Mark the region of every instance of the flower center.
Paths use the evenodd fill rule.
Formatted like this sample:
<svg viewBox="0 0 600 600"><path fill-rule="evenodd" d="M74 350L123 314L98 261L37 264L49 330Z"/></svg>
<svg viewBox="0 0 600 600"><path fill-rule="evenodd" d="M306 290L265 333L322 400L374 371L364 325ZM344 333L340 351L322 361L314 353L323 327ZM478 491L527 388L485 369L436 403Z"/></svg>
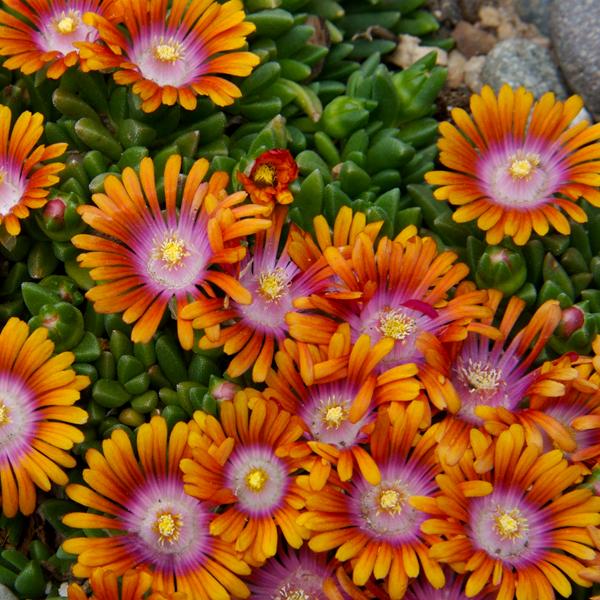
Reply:
<svg viewBox="0 0 600 600"><path fill-rule="evenodd" d="M498 506L494 519L494 528L499 536L503 539L513 540L522 538L528 527L527 519L523 517L519 509L515 508L509 511L503 510Z"/></svg>
<svg viewBox="0 0 600 600"><path fill-rule="evenodd" d="M396 340L403 340L413 332L416 328L416 320L410 317L398 309L389 309L381 310L378 328L382 335L386 337L390 337Z"/></svg>
<svg viewBox="0 0 600 600"><path fill-rule="evenodd" d="M183 49L181 44L177 42L172 41L167 43L159 43L154 48L153 54L156 59L162 62L173 63L181 59L183 55Z"/></svg>
<svg viewBox="0 0 600 600"><path fill-rule="evenodd" d="M253 177L254 181L257 185L265 187L274 185L276 178L276 170L271 164L267 163L263 163L257 167Z"/></svg>
<svg viewBox="0 0 600 600"><path fill-rule="evenodd" d="M181 515L168 512L157 513L157 516L154 527L155 532L157 533L160 544L165 544L165 542L172 544L179 539L180 531L182 524L182 519Z"/></svg>
<svg viewBox="0 0 600 600"><path fill-rule="evenodd" d="M525 156L514 155L510 160L510 165L508 168L509 173L514 180L529 179L536 169L540 162L540 156L533 154L529 154Z"/></svg>
<svg viewBox="0 0 600 600"><path fill-rule="evenodd" d="M70 16L66 16L59 20L56 24L56 29L59 33L64 34L68 34L72 33L76 30L78 25L77 20Z"/></svg>
<svg viewBox="0 0 600 600"><path fill-rule="evenodd" d="M259 293L269 302L272 302L281 298L288 286L288 278L284 269L279 267L271 271L261 273L258 278L259 287L258 288Z"/></svg>
<svg viewBox="0 0 600 600"><path fill-rule="evenodd" d="M256 493L262 491L269 478L269 477L265 470L261 468L254 468L247 474L246 479L246 484L248 489Z"/></svg>
<svg viewBox="0 0 600 600"><path fill-rule="evenodd" d="M190 255L185 246L184 242L175 234L173 234L165 239L160 245L156 246L153 255L154 259L161 260L166 268L170 270L180 267L184 258Z"/></svg>
<svg viewBox="0 0 600 600"><path fill-rule="evenodd" d="M403 497L396 489L386 489L381 491L379 498L379 505L382 510L392 514L396 514L401 513Z"/></svg>
<svg viewBox="0 0 600 600"><path fill-rule="evenodd" d="M9 416L10 412L8 407L0 400L0 427L1 427L11 422Z"/></svg>
<svg viewBox="0 0 600 600"><path fill-rule="evenodd" d="M469 359L466 367L459 367L459 373L468 384L471 392L488 391L495 391L499 386L502 374L501 370L493 368L488 364L483 363L479 361L475 362Z"/></svg>
<svg viewBox="0 0 600 600"><path fill-rule="evenodd" d="M322 420L328 429L338 429L341 425L346 419L348 415L348 411L343 406L339 404L335 404L326 408L323 415Z"/></svg>
<svg viewBox="0 0 600 600"><path fill-rule="evenodd" d="M311 597L304 592L303 590L299 589L281 589L278 597L282 600L311 600Z"/></svg>

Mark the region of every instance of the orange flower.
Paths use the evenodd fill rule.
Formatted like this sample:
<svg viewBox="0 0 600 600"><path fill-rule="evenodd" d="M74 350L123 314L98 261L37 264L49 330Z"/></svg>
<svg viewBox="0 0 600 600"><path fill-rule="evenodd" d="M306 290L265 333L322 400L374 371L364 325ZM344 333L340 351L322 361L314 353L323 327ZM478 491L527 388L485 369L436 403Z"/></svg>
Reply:
<svg viewBox="0 0 600 600"><path fill-rule="evenodd" d="M413 497L428 497L438 491L434 476L439 471L435 458L435 425L422 432L423 421L428 422L428 404L422 401L414 401L408 404L401 403L380 411L369 444L370 452L381 473L381 480L376 483L367 481L364 477L356 476L347 485L336 481L315 493L308 492L307 510L297 522L313 531L308 545L315 553L336 550L335 558L350 562L355 585L365 585L372 577L383 581L389 598L395 600L403 598L410 578L417 577L422 569L429 582L438 590L445 585L445 577L437 561L429 559L429 546L434 539L421 533L420 525L428 516L411 506ZM311 490L306 476L303 484Z"/></svg>
<svg viewBox="0 0 600 600"><path fill-rule="evenodd" d="M210 0L192 3L186 0L120 0L124 30L116 27L115 23L96 13L87 13L85 22L97 27L102 44L86 42L78 44L87 69L98 70L117 68L113 78L121 85L133 84L133 92L142 98L142 110L153 113L161 104L172 105L178 102L184 109L193 110L196 106L196 95L206 95L216 104L222 106L230 104L242 94L237 86L216 74L247 76L259 62L259 57L249 52L229 52L245 45L247 36L255 30L254 25L246 21L242 3L238 0L230 0L222 4Z"/></svg>
<svg viewBox="0 0 600 600"><path fill-rule="evenodd" d="M63 469L75 467L77 461L67 452L75 444L83 441L83 433L76 426L87 422L87 411L73 405L80 399L80 391L90 384L86 376L78 376L70 367L74 360L73 354L67 351L53 357L54 345L47 337L47 329L42 327L30 333L27 324L16 318L10 318L0 333L0 507L7 517L12 517L19 511L27 515L32 514L36 506L36 486L48 492L53 483L65 486L69 478Z"/></svg>
<svg viewBox="0 0 600 600"><path fill-rule="evenodd" d="M18 235L21 230L19 219L25 219L29 214L29 209L43 207L46 203L46 198L49 192L47 188L60 181L56 174L64 168L63 163L53 163L40 165L41 161L46 161L62 155L66 150L67 144L61 143L48 146L41 145L34 147L43 133L43 116L39 113L32 114L28 110L19 115L11 131L11 109L5 106L0 106L0 224L4 224L8 233L14 236Z"/></svg>
<svg viewBox="0 0 600 600"><path fill-rule="evenodd" d="M298 176L298 167L289 151L284 149L276 149L264 152L254 162L249 175L239 172L237 176L239 181L243 184L244 188L254 202L271 206L278 204L287 205L293 201L293 196L288 187Z"/></svg>
<svg viewBox="0 0 600 600"><path fill-rule="evenodd" d="M431 558L448 563L460 571L470 572L464 593L469 597L475 596L490 582L498 587L497 600L528 599L555 600L554 590L566 598L572 594L572 587L565 574L577 584L587 587L592 585L579 575L585 566L580 561L594 559L593 541L585 527L600 525L600 497L594 497L591 490L579 488L566 492L570 486L580 480L583 470L580 465L569 466L559 449L543 454L539 447L525 444L525 432L521 426L515 425L498 436L493 449L493 472L478 477L474 467L474 455L469 450L457 467L445 467L445 473L436 478L442 492L435 498L413 498L412 505L434 516L422 524L422 532L445 536L445 540L434 543L429 554ZM477 453L485 452L485 447L477 449Z"/></svg>
<svg viewBox="0 0 600 600"><path fill-rule="evenodd" d="M103 15L116 21L118 13L118 2L113 0L6 0L3 4L11 9L12 13L0 10L0 55L9 57L2 66L9 69L20 69L24 74L28 75L47 67L46 75L53 80L62 76L67 68L75 66L79 61L79 53L74 44L81 42L94 42L99 35L95 28L83 22L83 15L88 12Z"/></svg>
<svg viewBox="0 0 600 600"><path fill-rule="evenodd" d="M93 195L94 206L80 206L81 218L102 235L80 234L72 239L74 246L89 251L78 256L78 260L83 267L91 268L90 275L100 284L87 292L86 297L94 303L95 310L100 313L122 312L126 323L136 322L132 332L133 341L148 342L156 331L170 301L175 297L178 313L189 301L201 297L200 287L210 295L215 295L212 286L220 288L237 302L249 304L251 295L232 275L210 268L217 265L235 265L245 256L246 250L241 241L245 236L270 227L271 221L254 217L264 213L264 207L252 204L242 204L246 197L245 191L227 195L228 175L222 172L213 173L208 182L203 182L209 164L204 158L195 162L188 173L182 193L181 207L176 206L182 158L174 154L167 161L164 174L165 208L158 203L153 160L145 157L140 164L139 173L128 167L123 171L122 180L110 175L105 181L105 193ZM184 348L191 349L193 342L192 322L178 319L179 340Z"/></svg>
<svg viewBox="0 0 600 600"><path fill-rule="evenodd" d="M600 206L600 192L596 189L600 184L600 124L590 126L586 121L570 126L584 104L580 97L574 96L564 102L557 102L552 93L547 93L534 105L532 94L521 88L515 91L505 84L497 97L490 87L484 86L480 95L471 96L472 119L463 109L454 109L452 113L456 126L446 123L440 123L440 160L449 170L429 172L426 176L426 182L440 186L435 192L435 197L461 207L452 214L455 221L465 222L477 219L477 226L485 232L487 244L499 244L505 235L512 237L516 244L526 244L533 230L540 236L547 235L550 225L562 234L570 234L570 225L560 209L578 223L587 221L586 213L575 202L582 196L594 206Z"/></svg>
<svg viewBox="0 0 600 600"><path fill-rule="evenodd" d="M300 419L279 408L275 402L265 400L257 390L248 389L237 393L234 400L220 403L220 421L198 410L194 415L189 441L193 458L181 460L181 468L184 474L185 491L191 496L222 507L210 526L211 533L232 544L249 564L260 564L277 553L279 530L289 546L299 549L307 535L306 530L295 523L304 502L302 490L296 485L294 477L300 466L299 460L280 456L279 448L297 440L303 434L303 425Z"/></svg>

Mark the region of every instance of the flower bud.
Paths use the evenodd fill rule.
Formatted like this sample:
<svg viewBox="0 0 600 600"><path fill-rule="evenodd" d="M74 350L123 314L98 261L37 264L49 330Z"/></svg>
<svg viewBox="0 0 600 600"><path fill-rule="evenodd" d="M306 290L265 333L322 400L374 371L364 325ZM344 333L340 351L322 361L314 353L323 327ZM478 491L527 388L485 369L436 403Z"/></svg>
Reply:
<svg viewBox="0 0 600 600"><path fill-rule="evenodd" d="M520 289L525 282L527 277L527 270L523 256L519 250L515 250L499 246L489 246L479 260L475 277L477 285L481 288L492 288L497 289L507 296L513 295L516 291Z"/></svg>

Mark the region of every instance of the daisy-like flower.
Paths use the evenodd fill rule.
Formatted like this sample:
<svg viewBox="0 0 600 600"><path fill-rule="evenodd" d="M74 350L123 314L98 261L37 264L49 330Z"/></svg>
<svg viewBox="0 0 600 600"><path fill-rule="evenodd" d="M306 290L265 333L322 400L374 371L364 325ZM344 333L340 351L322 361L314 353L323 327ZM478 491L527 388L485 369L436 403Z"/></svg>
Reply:
<svg viewBox="0 0 600 600"><path fill-rule="evenodd" d="M403 600L495 600L496 596L493 589L485 590L480 594L473 596L467 596L464 589L466 580L465 575L458 575L448 570L445 570L446 583L442 589L437 589L430 584L422 575L417 579L410 582L406 595Z"/></svg>
<svg viewBox="0 0 600 600"><path fill-rule="evenodd" d="M287 336L288 328L285 318L287 313L294 310L294 300L324 290L330 281L331 272L324 260L313 265L303 272L290 259L285 249L280 253L278 248L287 209L280 206L272 213L273 225L268 231L257 233L252 256L241 270L238 281L252 298L251 303L243 304L227 298L203 298L187 306L180 312L183 319L193 319L192 326L197 329L205 329L205 334L199 341L200 349L209 349L223 346L226 354L235 355L225 372L233 378L252 368L252 380L263 383L273 362L276 345L280 347Z"/></svg>
<svg viewBox="0 0 600 600"><path fill-rule="evenodd" d="M600 497L594 497L591 490L579 488L567 491L583 475L581 466L568 464L559 449L543 454L537 446L526 445L523 427L515 425L498 436L494 449L494 470L484 477L477 478L471 452L466 453L458 467L446 467L446 473L436 478L442 492L437 498L418 498L413 500L413 505L434 515L421 526L425 533L445 536L446 540L434 543L430 552L432 559L459 565L469 573L465 589L467 597L475 596L489 583L498 587L497 600L511 600L515 597L555 600L554 590L567 598L572 594L572 586L565 574L575 583L588 587L592 585L578 574L585 567L580 561L594 559L593 541L585 527L600 525Z"/></svg>
<svg viewBox="0 0 600 600"><path fill-rule="evenodd" d="M448 356L441 343L465 339L471 320L485 318L490 314L490 309L482 305L487 296L487 291L469 291L447 300L449 290L460 282L468 274L468 267L461 263L454 264L457 257L453 252L438 253L435 240L415 235L415 227L406 228L394 241L385 238L380 241L375 252L372 240L362 233L357 236L351 250L351 256L334 246L325 248L324 255L339 280L337 287L339 295L327 298L316 296L309 298L302 304L302 308L320 311L320 315L312 314L289 313L287 317L292 338L305 343L324 344L339 321L350 323L353 341L366 333L374 342L384 339L393 341L393 349L377 366L378 374L400 365L414 364L418 366L431 400L438 408L456 410L458 406L451 396L441 392L439 384L429 385L448 374Z"/></svg>
<svg viewBox="0 0 600 600"><path fill-rule="evenodd" d="M170 301L176 299L178 313L188 302L201 296L198 286L214 296L213 285L219 288L238 303L251 302L251 294L231 275L211 268L216 265L232 265L244 258L246 250L241 241L247 235L270 226L271 221L255 217L265 212L263 207L251 204L240 206L246 196L245 191L226 195L228 176L222 172L214 173L208 182L202 182L209 165L205 159L196 160L186 178L180 208L177 207L178 184L182 157L175 155L168 159L164 172L165 210L159 204L155 182L154 164L150 158L142 159L139 177L131 167L124 170L121 181L112 175L105 179L105 194L93 194L94 206L82 206L79 210L84 221L102 235L79 234L73 238L73 245L90 252L79 255L78 259L82 267L91 268L90 276L100 283L86 294L98 313L123 313L124 322L135 323L132 333L133 342L148 342L154 334ZM184 348L189 349L193 346L193 331L190 322L178 319L179 340Z"/></svg>
<svg viewBox="0 0 600 600"><path fill-rule="evenodd" d="M302 347L287 343L288 352L277 352L276 359L277 371L273 370L268 374L266 395L273 398L285 409L300 416L306 425L305 439L289 450L292 455L302 455L301 446L315 454L306 458L305 466L309 472L312 489L321 489L328 479L332 465L336 465L339 477L343 482L351 479L356 466L366 480L374 485L378 484L381 476L377 464L361 445L368 441L368 433L375 419L375 406L383 402L412 400L418 396L421 385L413 378L418 369L412 364L399 366L377 375L375 371L377 366L391 350L393 342L384 338L371 346L368 336L362 335L355 344L351 344L349 327L344 323L330 339L329 346L314 366L314 383L307 386L301 375Z"/></svg>
<svg viewBox="0 0 600 600"><path fill-rule="evenodd" d="M68 600L178 600L189 600L188 595L182 592L175 592L171 594L166 594L161 592L151 593L152 576L149 572L142 569L132 569L124 572L119 585L119 579L114 572L106 569L95 569L89 580L92 595L88 596L82 587L74 583L68 586Z"/></svg>
<svg viewBox="0 0 600 600"><path fill-rule="evenodd" d="M483 427L485 421L481 416L482 407L502 408L513 413L522 412L518 408L525 398L533 394L554 398L565 393L564 381L577 377L577 372L568 365L558 364L537 369L531 367L553 333L561 318L561 311L557 301L551 300L543 304L524 327L516 332L512 331L525 307L525 302L514 296L508 302L497 330L489 325L492 321L492 316L483 324L480 332L469 333L466 340L453 344L449 353L452 359L449 380L449 391L458 398L460 409L454 414L448 414L443 421L440 431L440 453L447 465L455 465L469 446L469 435L472 427ZM488 306L496 316L503 295L495 290L489 290ZM491 455L485 463L491 469Z"/></svg>
<svg viewBox="0 0 600 600"><path fill-rule="evenodd" d="M179 465L187 450L188 426L178 422L168 437L165 418L156 416L137 430L137 459L129 437L120 429L102 444L103 453L91 448L86 455L89 468L84 470L83 477L88 486L73 483L67 487L67 495L75 501L96 511L68 513L62 520L67 526L98 530L98 537L68 539L62 545L66 551L77 555L77 562L73 568L73 574L78 577L89 577L97 566L107 568L118 576L135 567L145 568L152 573L154 590L169 593L180 591L195 599L208 600L213 598L248 597L248 589L238 576L251 573L246 563L238 559L232 546L212 536L209 531L212 515L210 507L185 493Z"/></svg>
<svg viewBox="0 0 600 600"><path fill-rule="evenodd" d="M250 389L236 393L234 400L220 403L220 421L200 411L195 412L189 440L193 459L183 459L180 466L184 474L185 491L191 496L224 507L210 524L210 531L227 543L234 544L236 551L243 553L244 559L252 564L259 564L276 553L278 546L278 529L291 547L299 549L308 533L295 523L304 502L301 489L296 485L294 477L300 466L299 460L279 456L278 449L297 440L303 434L303 425L299 419L280 409L275 402L266 400L259 392Z"/></svg>
<svg viewBox="0 0 600 600"><path fill-rule="evenodd" d="M16 318L10 318L0 333L0 507L7 517L13 517L19 511L26 515L32 514L36 506L36 486L47 492L53 483L64 486L69 480L63 469L75 467L76 461L67 451L76 443L83 442L83 433L71 424L81 425L87 421L87 412L73 404L80 398L80 391L90 384L86 376L78 376L70 367L74 360L73 354L67 351L53 357L54 345L47 337L47 329L42 327L30 334L27 324Z"/></svg>
<svg viewBox="0 0 600 600"><path fill-rule="evenodd" d="M46 75L53 80L63 75L67 68L77 65L79 61L79 52L74 44L80 42L94 42L98 36L96 29L83 21L84 14L89 12L105 16L110 19L118 19L117 1L113 0L6 0L3 4L12 10L12 13L0 10L0 56L8 57L2 65L9 69L20 69L24 74L28 75L47 67Z"/></svg>
<svg viewBox="0 0 600 600"><path fill-rule="evenodd" d="M454 221L465 222L477 219L477 226L486 232L486 242L497 245L507 234L518 244L526 244L533 231L544 236L551 226L562 234L570 233L570 225L560 209L577 222L586 222L586 213L575 203L581 196L595 206L600 206L600 168L597 161L600 156L600 125L590 126L586 121L570 126L584 104L580 97L574 96L563 102L556 101L553 93L547 93L534 104L532 94L521 88L515 91L505 84L497 97L489 86L484 86L480 94L471 96L471 118L462 108L451 111L456 125L440 123L440 161L449 171L433 171L426 175L426 182L440 186L435 192L436 198L460 206L453 214Z"/></svg>
<svg viewBox="0 0 600 600"><path fill-rule="evenodd" d="M429 496L437 491L435 477L438 467L435 458L435 425L423 433L420 428L428 407L424 401L415 401L408 404L399 403L388 411L381 408L370 441L370 451L381 472L381 481L375 486L358 475L347 484L329 485L307 498L307 510L299 519L299 523L313 531L308 546L317 553L336 549L335 557L341 561L351 561L353 581L356 585L365 585L372 576L378 580L384 580L386 590L392 600L401 599L405 594L410 578L418 576L422 569L429 582L437 589L444 587L445 578L441 567L428 556L430 539L419 530L427 515L411 506L412 497Z"/></svg>
<svg viewBox="0 0 600 600"><path fill-rule="evenodd" d="M49 192L48 188L59 181L57 174L64 168L64 164L58 162L40 165L40 162L56 158L66 152L67 144L59 143L48 146L36 144L44 131L42 114L26 111L20 114L11 130L12 115L10 108L0 105L0 225L3 224L9 234L15 236L21 232L20 220L29 216L29 209L40 208L46 204L46 198Z"/></svg>
<svg viewBox="0 0 600 600"><path fill-rule="evenodd" d="M284 149L268 150L256 158L248 175L240 171L236 176L254 202L267 205L272 207L278 204L285 205L290 204L293 200L293 196L288 187L298 176L298 166L289 151Z"/></svg>
<svg viewBox="0 0 600 600"><path fill-rule="evenodd" d="M249 585L252 597L261 600L281 599L340 600L346 597L341 591L335 576L335 566L334 561L328 561L325 554L314 554L304 545L299 551L292 550L280 551L262 567L253 572ZM367 598L356 588L354 598Z"/></svg>
<svg viewBox="0 0 600 600"><path fill-rule="evenodd" d="M241 1L190 3L186 0L175 0L172 4L164 0L123 0L121 4L124 30L117 27L114 22L96 13L86 14L86 22L96 27L103 44L86 42L79 44L81 56L85 59L85 67L96 71L115 67L114 80L121 85L133 84L132 91L141 97L143 111L152 112L162 104L172 105L178 102L185 109L193 110L197 102L196 95L207 95L216 105L226 106L242 95L239 87L219 75L247 76L260 61L258 56L249 52L229 52L245 45L247 36L256 29L252 23L244 21L245 15Z"/></svg>

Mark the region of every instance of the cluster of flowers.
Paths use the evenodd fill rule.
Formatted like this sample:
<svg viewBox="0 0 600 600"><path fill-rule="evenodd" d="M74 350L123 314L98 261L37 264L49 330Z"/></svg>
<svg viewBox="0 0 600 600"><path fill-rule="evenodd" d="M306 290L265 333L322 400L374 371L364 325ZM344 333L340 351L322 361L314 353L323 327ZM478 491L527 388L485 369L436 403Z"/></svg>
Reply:
<svg viewBox="0 0 600 600"><path fill-rule="evenodd" d="M115 599L120 575L123 598L140 598L152 587L152 598L420 598L442 588L452 598L554 598L554 590L569 596L572 581L585 586L600 578L595 549L600 543L600 499L585 481L600 456L600 359L568 355L534 366L539 354L562 318L558 302L548 301L523 325L524 302L516 297L504 302L499 291L477 289L465 279L469 270L452 251L439 252L434 241L410 226L393 239L377 238L382 222L367 223L364 215L342 208L331 230L323 216L315 217L313 234L285 225L290 183L298 174L288 151L265 152L242 180L248 192L227 193L228 176L218 171L204 181L209 163L198 159L184 178L180 173L181 157L172 155L164 168L164 207L160 203L152 159L105 179L105 191L79 210L93 232L72 239L96 284L86 295L99 312L121 312L136 341L151 340L170 304L182 347L221 348L230 358L227 375L250 374L253 387L224 386L216 417L198 410L190 423L178 422L170 433L161 415L138 428L134 442L121 429L87 454L82 483L70 483L64 469L76 465L68 450L84 438L78 427L88 415L75 404L89 381L71 370L72 353L56 355L43 327L30 334L26 323L12 318L0 333L0 477L3 513L32 513L36 505L35 487L66 486L66 495L92 511L66 514L65 525L98 532L92 537L66 539L63 550L78 556L72 574L90 580L94 599ZM87 598L81 586L71 584L69 598Z"/></svg>

